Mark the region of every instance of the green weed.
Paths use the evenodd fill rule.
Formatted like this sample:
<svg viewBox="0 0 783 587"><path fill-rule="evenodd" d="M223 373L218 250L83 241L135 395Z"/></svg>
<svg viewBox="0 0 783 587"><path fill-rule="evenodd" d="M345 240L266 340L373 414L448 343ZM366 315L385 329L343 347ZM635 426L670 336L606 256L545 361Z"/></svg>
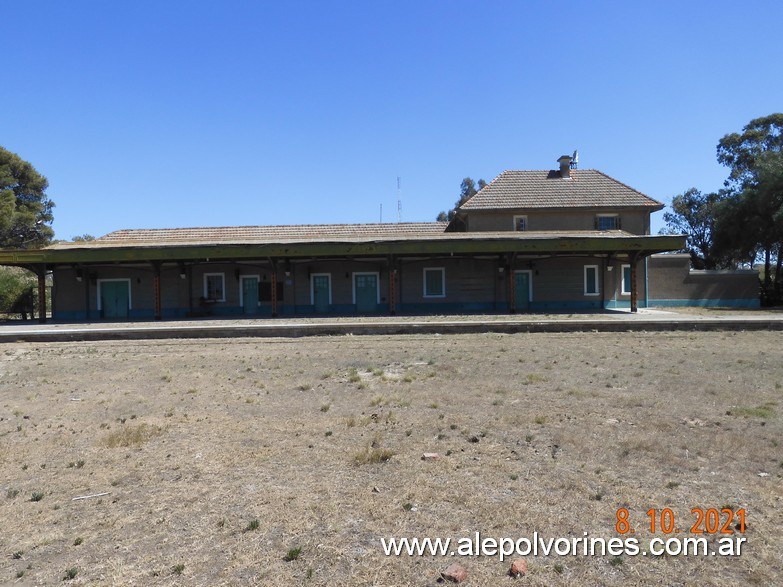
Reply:
<svg viewBox="0 0 783 587"><path fill-rule="evenodd" d="M284 561L289 562L296 560L300 557L302 551L302 547L298 546L297 547L291 548L286 554L283 558Z"/></svg>

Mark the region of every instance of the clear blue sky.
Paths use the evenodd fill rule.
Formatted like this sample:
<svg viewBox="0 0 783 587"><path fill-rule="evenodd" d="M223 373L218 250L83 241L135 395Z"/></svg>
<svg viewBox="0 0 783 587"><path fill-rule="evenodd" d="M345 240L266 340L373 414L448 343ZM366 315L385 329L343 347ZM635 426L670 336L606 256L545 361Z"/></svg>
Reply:
<svg viewBox="0 0 783 587"><path fill-rule="evenodd" d="M376 222L382 203L385 221L396 221L397 177L401 177L402 221L428 221L454 203L463 176L490 180L505 169L550 169L558 156L580 150L580 168L597 168L663 202L692 186L709 191L720 188L727 172L715 160L716 141L756 117L783 110L781 25L783 1L534 2L393 0L285 2L217 1L0 0L4 53L0 99L0 144L31 162L50 181L49 195L56 203L54 228L58 239L88 233L98 236L122 228L353 222ZM653 223L653 233L661 226L660 212Z"/></svg>

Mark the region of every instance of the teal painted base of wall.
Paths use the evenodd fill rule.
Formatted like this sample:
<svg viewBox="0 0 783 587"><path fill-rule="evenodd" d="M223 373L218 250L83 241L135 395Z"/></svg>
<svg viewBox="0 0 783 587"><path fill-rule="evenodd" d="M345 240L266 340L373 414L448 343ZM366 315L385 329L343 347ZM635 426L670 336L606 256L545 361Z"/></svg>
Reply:
<svg viewBox="0 0 783 587"><path fill-rule="evenodd" d="M52 315L52 319L57 321L70 322L74 322L89 321L89 318L86 316L84 311L55 311Z"/></svg>
<svg viewBox="0 0 783 587"><path fill-rule="evenodd" d="M492 303L482 303L478 302L464 303L457 303L440 302L436 303L405 303L397 305L397 313L402 314L425 315L433 315L456 314L473 313L504 312L508 310L507 304L500 305Z"/></svg>
<svg viewBox="0 0 783 587"><path fill-rule="evenodd" d="M648 302L650 307L716 307L741 308L760 308L760 301L758 298L750 299L697 299L693 300L689 299L652 299Z"/></svg>
<svg viewBox="0 0 783 587"><path fill-rule="evenodd" d="M402 315L430 315L488 313L506 313L510 310L506 303L485 302L455 303L439 302L441 303L406 303L398 305L396 313ZM162 310L162 318L166 320L205 317L235 317L260 318L271 317L271 306L262 306L258 308L258 313L246 315L241 307L214 306L206 309L170 308ZM639 307L701 307L760 308L759 299L705 299L691 300L651 299L647 305L640 300ZM574 300L570 301L546 302L534 301L530 303L529 312L562 312L599 311L603 309L600 300L591 301ZM312 305L293 306L289 305L279 305L278 315L282 317L307 316L345 316L358 315L354 304L330 305L328 312L318 313ZM98 310L91 310L88 315L83 311L56 311L53 316L54 320L67 322L92 321L123 321L105 319ZM154 320L154 311L150 309L132 309L127 320L131 321ZM630 302L626 300L608 300L605 304L605 309L630 309ZM389 307L387 303L378 304L376 311L363 315L389 315Z"/></svg>
<svg viewBox="0 0 783 587"><path fill-rule="evenodd" d="M629 300L609 300L606 304L606 309L630 309L631 305ZM638 303L638 307L647 307L641 299Z"/></svg>
<svg viewBox="0 0 783 587"><path fill-rule="evenodd" d="M509 308L507 303L484 302L456 303L441 302L437 303L404 303L397 306L396 315L433 315L491 313L508 313ZM227 317L268 318L272 316L271 306L259 306L257 314L245 314L243 308L238 306L214 306L207 308L168 308L162 310L162 320L194 318ZM283 317L308 316L344 316L359 315L354 304L330 305L328 312L316 312L313 305L279 305L278 316ZM573 301L545 302L532 302L527 310L519 310L518 313L531 312L561 312L598 311L602 310L600 300L592 301ZM98 310L92 310L87 316L84 311L56 311L53 316L54 321L95 321L120 322L124 320L113 320L104 318ZM128 321L154 321L154 311L150 309L134 309L129 312ZM389 303L380 303L375 312L367 312L362 315L389 315Z"/></svg>
<svg viewBox="0 0 783 587"><path fill-rule="evenodd" d="M299 305L295 306L287 305L281 305L278 310L280 316L293 316L297 315L308 316L327 316L332 315L336 316L345 315L357 314L355 304L334 304L329 306L328 311L324 312L317 312L314 305ZM377 310L370 314L383 314L388 313L388 304L379 304Z"/></svg>
<svg viewBox="0 0 783 587"><path fill-rule="evenodd" d="M534 301L530 303L530 311L565 311L586 310L593 311L602 309L602 304L601 300L591 301L577 300L579 301L564 301L542 302Z"/></svg>
<svg viewBox="0 0 783 587"><path fill-rule="evenodd" d="M500 303L488 302L484 303L478 302L471 303L430 303L402 304L399 308L399 314L451 314L492 313L509 313L509 305L504 302ZM526 310L518 309L517 313L532 312L571 311L593 311L602 309L600 301L580 301L531 302Z"/></svg>

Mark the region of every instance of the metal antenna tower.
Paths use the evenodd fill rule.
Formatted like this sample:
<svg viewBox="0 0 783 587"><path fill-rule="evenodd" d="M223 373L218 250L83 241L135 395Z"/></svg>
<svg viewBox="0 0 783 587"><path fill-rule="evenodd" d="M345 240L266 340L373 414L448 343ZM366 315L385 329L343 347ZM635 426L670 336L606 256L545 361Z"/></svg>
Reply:
<svg viewBox="0 0 783 587"><path fill-rule="evenodd" d="M398 175L397 180L397 223L401 223L402 204L401 200L400 189L401 179Z"/></svg>

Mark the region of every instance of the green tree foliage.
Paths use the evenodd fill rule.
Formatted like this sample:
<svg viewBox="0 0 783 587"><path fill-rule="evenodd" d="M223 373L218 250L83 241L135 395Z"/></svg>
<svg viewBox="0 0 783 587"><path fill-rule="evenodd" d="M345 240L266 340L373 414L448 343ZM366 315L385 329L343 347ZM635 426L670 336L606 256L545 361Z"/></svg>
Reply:
<svg viewBox="0 0 783 587"><path fill-rule="evenodd" d="M37 283L36 278L32 273L16 267L0 267L0 314L6 315L11 314L19 314L26 318L28 313L32 314L34 307L34 291Z"/></svg>
<svg viewBox="0 0 783 587"><path fill-rule="evenodd" d="M49 184L47 179L36 171L34 167L14 153L0 147L0 248L38 248L50 243L54 233L50 225L53 220L52 210L55 204L44 194Z"/></svg>
<svg viewBox="0 0 783 587"><path fill-rule="evenodd" d="M72 237L72 242L78 242L80 243L93 241L97 238L92 235L88 234L85 233L85 234Z"/></svg>
<svg viewBox="0 0 783 587"><path fill-rule="evenodd" d="M731 265L730 261L716 252L713 240L716 208L719 203L728 197L728 192L724 190L716 193L703 194L694 187L681 194L676 196L672 199L671 210L664 213L663 219L666 224L665 228L661 230L661 234L687 234L686 248L691 257L691 263L694 269L715 269L724 268Z"/></svg>
<svg viewBox="0 0 783 587"><path fill-rule="evenodd" d="M742 133L731 133L722 138L717 146L718 161L730 167L730 175L725 184L732 190L731 196L717 207L715 222L715 243L719 254L764 260L763 302L770 304L781 304L781 265L783 254L783 114L774 114L755 119L745 126Z"/></svg>
<svg viewBox="0 0 783 587"><path fill-rule="evenodd" d="M776 113L768 116L758 118L751 121L744 127L742 133L731 133L724 136L719 142L717 148L717 156L718 162L729 167L730 175L726 182L727 186L742 189L756 182L759 165L759 158L771 153L780 153L783 149L783 113Z"/></svg>
<svg viewBox="0 0 783 587"><path fill-rule="evenodd" d="M486 186L488 184L482 179L480 179L476 182L468 176L462 180L460 195L453 208L448 211L441 211L435 220L442 221L450 221L454 218L456 211L460 206Z"/></svg>

